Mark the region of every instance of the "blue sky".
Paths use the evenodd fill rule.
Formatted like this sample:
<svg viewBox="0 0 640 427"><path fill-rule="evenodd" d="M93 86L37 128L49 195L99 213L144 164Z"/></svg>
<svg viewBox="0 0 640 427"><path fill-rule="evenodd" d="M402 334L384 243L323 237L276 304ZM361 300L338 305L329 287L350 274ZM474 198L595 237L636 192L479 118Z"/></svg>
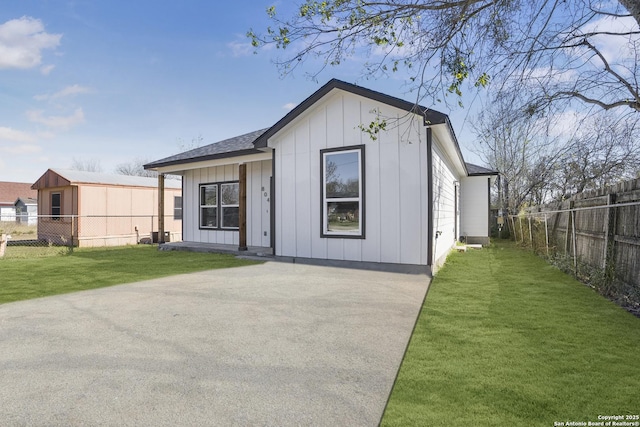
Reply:
<svg viewBox="0 0 640 427"><path fill-rule="evenodd" d="M265 10L273 1L243 0L220 2L187 0L179 1L4 0L0 11L0 181L33 182L49 168L69 168L74 160L98 160L104 172L113 172L116 166L140 158L156 160L181 151L180 142L188 144L195 138L202 136L202 145L273 125L294 105L300 102L333 77L412 101L402 79L364 80L357 60L327 69L314 82L299 72L283 79L271 61L275 51L269 50L254 54L245 35L248 29L262 30L269 25ZM434 108L450 115L467 161L476 160L467 148L472 144L468 110L448 111L443 104Z"/></svg>

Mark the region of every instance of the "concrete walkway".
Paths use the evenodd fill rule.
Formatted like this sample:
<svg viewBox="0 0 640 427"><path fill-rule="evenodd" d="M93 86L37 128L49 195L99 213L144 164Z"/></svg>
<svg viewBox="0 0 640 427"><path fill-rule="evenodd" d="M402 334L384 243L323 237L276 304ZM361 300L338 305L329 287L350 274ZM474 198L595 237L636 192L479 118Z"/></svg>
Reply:
<svg viewBox="0 0 640 427"><path fill-rule="evenodd" d="M322 425L377 426L430 280L424 276L270 262L260 265L190 274L40 299L0 305L0 426L254 426Z"/></svg>

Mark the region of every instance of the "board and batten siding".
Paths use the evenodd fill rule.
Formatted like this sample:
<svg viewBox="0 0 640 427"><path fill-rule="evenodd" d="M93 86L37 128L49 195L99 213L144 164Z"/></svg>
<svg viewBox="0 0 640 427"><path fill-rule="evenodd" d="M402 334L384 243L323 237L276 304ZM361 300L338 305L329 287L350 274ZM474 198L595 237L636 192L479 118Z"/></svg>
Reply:
<svg viewBox="0 0 640 427"><path fill-rule="evenodd" d="M336 91L331 92L269 139L268 146L275 149L276 175L276 227L275 231L276 255L293 257L400 264L427 265L428 244L427 240L427 155L426 132L421 117L410 115L404 111L352 93ZM364 145L365 202L364 207L365 238L321 237L321 149ZM379 115L391 123L387 130L380 133L375 141L359 129L360 124L367 125Z"/></svg>
<svg viewBox="0 0 640 427"><path fill-rule="evenodd" d="M239 244L239 230L221 230L199 229L199 185L204 184L231 181L237 181L239 178L238 163L191 170L186 171L183 176L183 214L184 230L183 241L235 245ZM272 162L268 160L246 163L247 173L247 195L246 199L247 221L247 246L270 247L270 179L272 171Z"/></svg>
<svg viewBox="0 0 640 427"><path fill-rule="evenodd" d="M434 200L433 205L434 265L437 266L443 263L445 258L458 238L456 235L456 221L458 220L456 210L456 183L458 179L449 165L448 159L438 147L438 142L434 140L433 149L433 194Z"/></svg>
<svg viewBox="0 0 640 427"><path fill-rule="evenodd" d="M481 237L486 238L489 234L488 226L489 204L488 196L489 186L488 181L490 177L484 176L471 176L463 178L463 183L461 197L461 208L462 214L461 235L467 237Z"/></svg>

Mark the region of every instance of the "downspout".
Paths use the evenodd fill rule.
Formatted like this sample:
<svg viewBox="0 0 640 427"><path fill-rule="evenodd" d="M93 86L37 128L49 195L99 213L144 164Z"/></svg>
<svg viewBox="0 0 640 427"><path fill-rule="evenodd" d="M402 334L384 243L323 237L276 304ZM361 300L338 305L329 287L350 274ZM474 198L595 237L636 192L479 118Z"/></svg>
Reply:
<svg viewBox="0 0 640 427"><path fill-rule="evenodd" d="M428 205L427 212L428 217L427 222L427 240L428 244L427 251L427 265L429 268L429 273L433 274L433 256L434 258L433 250L434 244L433 221L433 216L434 212L433 205L433 167L432 144L432 129L428 126L426 130L427 152L427 201Z"/></svg>

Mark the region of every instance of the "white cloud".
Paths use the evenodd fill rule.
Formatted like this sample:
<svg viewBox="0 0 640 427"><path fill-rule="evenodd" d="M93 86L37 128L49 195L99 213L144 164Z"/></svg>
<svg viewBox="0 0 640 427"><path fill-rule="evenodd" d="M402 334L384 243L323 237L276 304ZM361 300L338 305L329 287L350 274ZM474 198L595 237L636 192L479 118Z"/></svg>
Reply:
<svg viewBox="0 0 640 427"><path fill-rule="evenodd" d="M35 141L35 137L32 134L14 129L7 127L0 127L0 141L26 142L31 142Z"/></svg>
<svg viewBox="0 0 640 427"><path fill-rule="evenodd" d="M565 139L563 140L571 139L575 134L587 116L588 113L569 110L556 115L550 125L547 131L550 137ZM548 125L545 119L541 119L539 124L542 128Z"/></svg>
<svg viewBox="0 0 640 427"><path fill-rule="evenodd" d="M618 62L625 59L630 59L635 60L635 51L633 47L640 41L640 37L636 34L621 36L615 36L610 34L638 31L638 25L634 18L630 17L612 17L608 16L599 20L588 23L580 29L584 34L595 33L610 33L608 34L601 34L593 37L592 40L609 63Z"/></svg>
<svg viewBox="0 0 640 427"><path fill-rule="evenodd" d="M295 103L288 103L282 106L282 108L286 110L291 110L297 106L297 104Z"/></svg>
<svg viewBox="0 0 640 427"><path fill-rule="evenodd" d="M61 34L49 34L44 31L44 25L40 20L25 16L21 18L10 20L0 25L0 69L7 68L19 68L21 69L32 68L40 65L42 57L41 51L45 49L52 49L56 47L60 44Z"/></svg>
<svg viewBox="0 0 640 427"><path fill-rule="evenodd" d="M56 135L56 134L50 131L39 131L41 132L37 132L37 134L38 138L45 139L51 139L55 137Z"/></svg>
<svg viewBox="0 0 640 427"><path fill-rule="evenodd" d="M512 77L512 81L517 84L522 84L530 88L534 88L538 91L540 86L547 88L569 83L574 82L579 76L576 70L572 69L553 68L549 66L544 67L539 67L527 70L524 79L519 75ZM489 88L489 93L494 95L497 93Z"/></svg>
<svg viewBox="0 0 640 427"><path fill-rule="evenodd" d="M42 66L40 70L41 74L46 76L50 74L51 72L55 67L55 65L49 64L50 65Z"/></svg>
<svg viewBox="0 0 640 427"><path fill-rule="evenodd" d="M548 83L562 83L574 81L576 79L577 75L576 71L572 69L553 69L550 67L540 67L533 69L529 72L528 77L535 80L540 81L544 81Z"/></svg>
<svg viewBox="0 0 640 427"><path fill-rule="evenodd" d="M41 151L41 147L36 145L28 144L24 144L20 145L15 145L4 147L0 147L0 152L3 152L16 155L17 154L29 154L38 153Z"/></svg>
<svg viewBox="0 0 640 427"><path fill-rule="evenodd" d="M227 46L231 51L232 57L238 57L249 56L254 52L254 48L250 42L246 41L240 42L242 41L232 41L227 44Z"/></svg>
<svg viewBox="0 0 640 427"><path fill-rule="evenodd" d="M33 122L43 124L51 128L59 130L67 130L76 125L84 122L84 114L82 109L78 107L71 116L44 116L42 110L31 110L26 113L29 120Z"/></svg>
<svg viewBox="0 0 640 427"><path fill-rule="evenodd" d="M65 97L77 95L78 94L88 93L92 90L90 88L81 86L76 84L68 86L57 92L52 94L48 94L38 95L34 96L34 99L39 100L53 100Z"/></svg>

